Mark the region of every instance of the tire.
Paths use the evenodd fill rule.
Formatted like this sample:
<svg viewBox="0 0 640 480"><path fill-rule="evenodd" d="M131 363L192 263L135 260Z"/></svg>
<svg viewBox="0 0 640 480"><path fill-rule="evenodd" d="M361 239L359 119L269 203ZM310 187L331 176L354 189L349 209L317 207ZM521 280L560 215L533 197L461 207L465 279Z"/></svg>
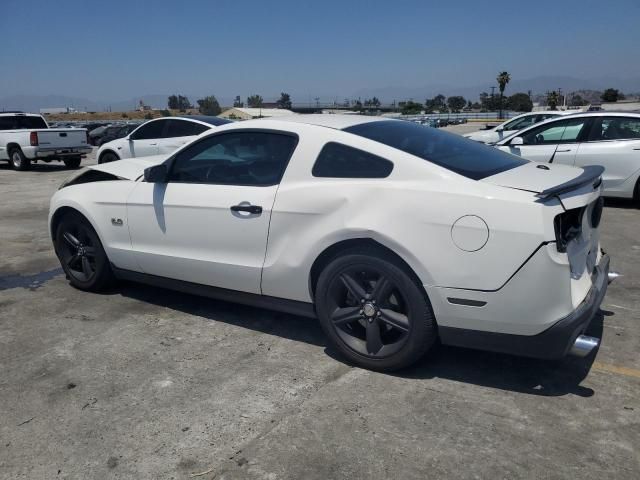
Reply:
<svg viewBox="0 0 640 480"><path fill-rule="evenodd" d="M70 157L72 158L67 158L63 160L64 163L66 167L72 169L76 169L80 167L81 161L81 157Z"/></svg>
<svg viewBox="0 0 640 480"><path fill-rule="evenodd" d="M109 261L98 236L88 221L81 215L77 213L69 213L64 216L56 229L55 244L55 250L64 271L72 286L81 290L96 292L104 290L113 283L114 278Z"/></svg>
<svg viewBox="0 0 640 480"><path fill-rule="evenodd" d="M393 371L409 366L424 356L437 339L437 327L430 303L422 287L412 273L402 264L383 252L358 250L344 253L332 260L321 273L318 279L315 297L316 310L322 327L332 345L349 361L364 368L381 371Z"/></svg>
<svg viewBox="0 0 640 480"><path fill-rule="evenodd" d="M639 178L634 189L633 200L634 203L637 208L640 208L640 178Z"/></svg>
<svg viewBox="0 0 640 480"><path fill-rule="evenodd" d="M10 154L10 163L12 167L16 170L21 171L25 171L30 169L31 163L30 159L26 158L20 148L14 148Z"/></svg>
<svg viewBox="0 0 640 480"><path fill-rule="evenodd" d="M108 151L107 151L100 156L98 164L113 162L119 160L119 158L115 153Z"/></svg>

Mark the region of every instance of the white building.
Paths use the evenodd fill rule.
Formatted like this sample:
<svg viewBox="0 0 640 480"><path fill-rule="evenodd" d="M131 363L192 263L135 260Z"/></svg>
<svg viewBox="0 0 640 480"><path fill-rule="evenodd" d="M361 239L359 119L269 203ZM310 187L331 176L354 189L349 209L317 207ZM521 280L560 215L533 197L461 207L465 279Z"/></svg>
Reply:
<svg viewBox="0 0 640 480"><path fill-rule="evenodd" d="M292 111L285 109L263 108L246 108L234 107L223 112L218 116L222 118L242 120L245 120L257 118L264 118L271 117L286 116L294 114Z"/></svg>

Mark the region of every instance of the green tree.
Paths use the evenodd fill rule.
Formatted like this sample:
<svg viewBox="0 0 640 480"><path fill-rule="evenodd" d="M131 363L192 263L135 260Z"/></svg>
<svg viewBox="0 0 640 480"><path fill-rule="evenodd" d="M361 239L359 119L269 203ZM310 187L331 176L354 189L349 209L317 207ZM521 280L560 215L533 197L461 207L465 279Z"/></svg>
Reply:
<svg viewBox="0 0 640 480"><path fill-rule="evenodd" d="M584 106L588 104L588 101L584 99L581 95L577 94L576 94L571 97L571 99L569 103L570 106Z"/></svg>
<svg viewBox="0 0 640 480"><path fill-rule="evenodd" d="M241 108L245 105L244 104L241 100L241 96L237 95L234 100L233 107L237 108Z"/></svg>
<svg viewBox="0 0 640 480"><path fill-rule="evenodd" d="M624 95L617 89L609 88L605 90L601 96L602 101L605 102L616 102L625 98Z"/></svg>
<svg viewBox="0 0 640 480"><path fill-rule="evenodd" d="M533 103L530 98L528 94L520 92L512 95L507 99L506 103L509 109L519 112L530 112L533 107Z"/></svg>
<svg viewBox="0 0 640 480"><path fill-rule="evenodd" d="M172 115L170 111L166 109L160 111L162 117L168 117L172 116Z"/></svg>
<svg viewBox="0 0 640 480"><path fill-rule="evenodd" d="M221 108L215 96L211 95L206 97L202 99L197 100L198 110L201 114L215 116L221 114Z"/></svg>
<svg viewBox="0 0 640 480"><path fill-rule="evenodd" d="M445 102L446 98L443 94L439 94L431 99L427 99L425 103L425 110L430 113L435 111L442 112L446 112L447 110L446 104Z"/></svg>
<svg viewBox="0 0 640 480"><path fill-rule="evenodd" d="M500 93L499 108L500 106L500 117L498 118L503 118L503 105L504 93L505 89L511 78L509 73L506 71L504 71L499 73L496 79L497 80Z"/></svg>
<svg viewBox="0 0 640 480"><path fill-rule="evenodd" d="M380 107L381 103L379 99L378 98L374 96L373 98L365 100L364 105L367 107L372 107L376 108Z"/></svg>
<svg viewBox="0 0 640 480"><path fill-rule="evenodd" d="M357 111L361 111L363 110L363 106L362 102L359 99L352 102L352 108Z"/></svg>
<svg viewBox="0 0 640 480"><path fill-rule="evenodd" d="M248 107L257 108L261 107L263 102L263 98L258 94L254 94L256 95L252 95L247 98L247 103Z"/></svg>
<svg viewBox="0 0 640 480"><path fill-rule="evenodd" d="M419 103L409 100L411 101L401 102L399 104L400 108L403 115L413 115L420 114L423 109L423 105Z"/></svg>
<svg viewBox="0 0 640 480"><path fill-rule="evenodd" d="M550 110L557 110L557 106L559 101L559 96L557 92L556 91L552 91L547 94L547 106L548 104Z"/></svg>
<svg viewBox="0 0 640 480"><path fill-rule="evenodd" d="M467 103L465 98L461 96L450 96L447 100L447 104L449 108L452 112L459 112L465 107L466 103Z"/></svg>
<svg viewBox="0 0 640 480"><path fill-rule="evenodd" d="M167 104L169 109L176 110L178 109L178 98L176 95L172 95L168 97L168 104Z"/></svg>
<svg viewBox="0 0 640 480"><path fill-rule="evenodd" d="M277 102L278 108L285 109L291 109L292 107L292 102L289 94L282 91L280 99Z"/></svg>

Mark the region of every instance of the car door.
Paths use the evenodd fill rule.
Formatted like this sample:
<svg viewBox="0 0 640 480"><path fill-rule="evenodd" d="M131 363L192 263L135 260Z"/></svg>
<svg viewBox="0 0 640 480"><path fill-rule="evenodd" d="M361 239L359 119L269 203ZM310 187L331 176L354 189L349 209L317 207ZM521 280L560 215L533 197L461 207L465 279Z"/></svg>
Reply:
<svg viewBox="0 0 640 480"><path fill-rule="evenodd" d="M160 154L168 154L172 153L187 143L191 141L198 135L208 129L207 126L191 121L180 119L168 119L163 134L163 138L159 140L158 145Z"/></svg>
<svg viewBox="0 0 640 480"><path fill-rule="evenodd" d="M562 119L551 122L523 131L521 135L514 138L522 138L524 144L518 145L513 145L513 138L504 144L500 149L533 161L547 163L552 162L573 165L578 146L588 121L586 117L569 119Z"/></svg>
<svg viewBox="0 0 640 480"><path fill-rule="evenodd" d="M167 121L166 119L159 119L147 122L142 125L131 133L124 144L129 157L142 157L156 155L159 153L158 141L162 138Z"/></svg>
<svg viewBox="0 0 640 480"><path fill-rule="evenodd" d="M603 182L605 190L614 190L619 188L640 169L640 118L619 116L599 116L593 118L592 124L587 140L580 144L576 158L576 166L600 165L606 168L603 174ZM630 185L628 194L632 194L634 185Z"/></svg>
<svg viewBox="0 0 640 480"><path fill-rule="evenodd" d="M169 162L169 174L166 183L139 182L128 199L128 222L134 254L142 271L149 274L250 293L261 293L260 283L266 248L270 217L278 185L297 142L297 136L267 131L252 130L227 132L206 137L180 151Z"/></svg>

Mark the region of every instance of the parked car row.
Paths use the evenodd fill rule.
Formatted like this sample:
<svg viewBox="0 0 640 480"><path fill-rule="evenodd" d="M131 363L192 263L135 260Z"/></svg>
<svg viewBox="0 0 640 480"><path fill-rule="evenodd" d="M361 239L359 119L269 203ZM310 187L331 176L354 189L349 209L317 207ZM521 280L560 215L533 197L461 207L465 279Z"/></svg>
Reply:
<svg viewBox="0 0 640 480"><path fill-rule="evenodd" d="M495 143L509 136L518 131L550 118L575 113L572 111L545 111L543 112L535 112L525 113L514 117L494 127L465 134L463 136L472 140L490 144Z"/></svg>
<svg viewBox="0 0 640 480"><path fill-rule="evenodd" d="M605 168L602 177L605 196L627 198L640 202L640 113L619 113L600 111L568 115L560 118L556 117L523 129L496 143L496 147L506 152L537 162L571 165L581 167L597 164Z"/></svg>
<svg viewBox="0 0 640 480"><path fill-rule="evenodd" d="M105 126L101 126L89 132L90 142L95 146L99 146L116 139L124 137L140 126L140 123L127 123L123 124L110 124Z"/></svg>

